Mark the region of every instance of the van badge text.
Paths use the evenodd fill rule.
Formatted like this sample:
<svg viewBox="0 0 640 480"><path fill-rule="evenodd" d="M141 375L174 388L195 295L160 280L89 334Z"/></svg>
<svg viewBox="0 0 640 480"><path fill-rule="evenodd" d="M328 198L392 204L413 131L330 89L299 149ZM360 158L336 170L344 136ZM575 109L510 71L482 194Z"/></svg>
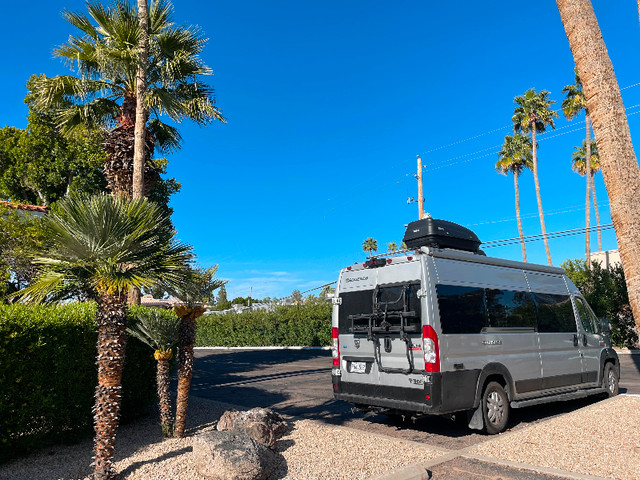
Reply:
<svg viewBox="0 0 640 480"><path fill-rule="evenodd" d="M484 340L481 342L485 345L502 345L502 340L497 339L495 340Z"/></svg>
<svg viewBox="0 0 640 480"><path fill-rule="evenodd" d="M351 278L346 278L346 283L348 283L360 281L365 281L369 279L369 277L367 276L363 276L359 277Z"/></svg>

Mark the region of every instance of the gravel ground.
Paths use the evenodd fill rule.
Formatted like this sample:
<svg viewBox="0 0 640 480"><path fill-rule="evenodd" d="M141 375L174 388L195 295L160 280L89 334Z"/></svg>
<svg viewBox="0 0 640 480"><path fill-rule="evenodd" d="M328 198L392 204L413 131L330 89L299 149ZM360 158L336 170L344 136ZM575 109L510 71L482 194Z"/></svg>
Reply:
<svg viewBox="0 0 640 480"><path fill-rule="evenodd" d="M430 459L443 454L443 450L427 446L333 426L328 426L312 420L301 420L294 422L294 429L279 441L278 450L285 460L269 480L339 480L359 480L402 466ZM201 480L194 467L192 459L192 439L194 434L214 428L215 423L227 407L214 402L192 396L189 407L189 428L187 438L162 440L158 423L150 417L120 428L117 435L116 454L116 468L123 480ZM76 445L51 447L30 456L12 461L0 467L0 480L88 480L91 472L92 440L87 440ZM362 453L371 451L384 452L384 457L378 456L374 463L370 457Z"/></svg>
<svg viewBox="0 0 640 480"><path fill-rule="evenodd" d="M512 433L503 434L473 448L471 453L504 460L553 468L566 471L600 476L623 480L640 479L640 397L618 396Z"/></svg>

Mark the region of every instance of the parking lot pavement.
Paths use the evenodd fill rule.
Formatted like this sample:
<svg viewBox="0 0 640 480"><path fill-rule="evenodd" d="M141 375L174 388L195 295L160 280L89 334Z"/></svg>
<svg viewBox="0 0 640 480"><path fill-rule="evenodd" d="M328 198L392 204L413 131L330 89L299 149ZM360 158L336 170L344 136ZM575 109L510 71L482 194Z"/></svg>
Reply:
<svg viewBox="0 0 640 480"><path fill-rule="evenodd" d="M468 429L466 425L454 422L445 417L429 416L412 421L386 418L383 414L365 417L360 413L352 413L350 404L333 399L330 375L331 352L323 350L251 350L197 349L191 394L213 400L235 404L249 408L260 406L273 408L284 414L302 418L315 419L326 423L345 426L370 432L455 450L471 446L486 440L486 435ZM509 426L512 431L598 402L600 398L592 397L568 402L561 402L513 410ZM620 355L621 371L621 393L640 394L640 355Z"/></svg>

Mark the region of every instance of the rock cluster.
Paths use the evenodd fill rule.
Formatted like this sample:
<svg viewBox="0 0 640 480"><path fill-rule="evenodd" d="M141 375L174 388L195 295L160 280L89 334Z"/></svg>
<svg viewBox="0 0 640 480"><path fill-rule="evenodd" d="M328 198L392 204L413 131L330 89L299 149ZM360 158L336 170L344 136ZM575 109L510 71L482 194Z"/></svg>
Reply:
<svg viewBox="0 0 640 480"><path fill-rule="evenodd" d="M217 430L203 433L194 438L193 451L196 468L201 475L210 480L265 480L275 469L283 458L275 450L276 441L290 430L290 425L278 414L268 409L256 408L247 411L229 410L223 414L217 425Z"/></svg>

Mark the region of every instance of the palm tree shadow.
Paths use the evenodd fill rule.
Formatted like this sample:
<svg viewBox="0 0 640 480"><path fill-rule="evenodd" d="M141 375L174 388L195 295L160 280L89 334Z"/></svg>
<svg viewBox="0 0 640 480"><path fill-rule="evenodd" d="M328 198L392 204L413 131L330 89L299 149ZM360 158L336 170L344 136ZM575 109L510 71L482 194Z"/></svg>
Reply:
<svg viewBox="0 0 640 480"><path fill-rule="evenodd" d="M182 455L193 451L193 448L190 446L186 447L166 453L155 458L142 461L135 462L128 466L127 468L120 472L120 478L125 478L139 468L146 464L153 463L158 463L168 459Z"/></svg>

